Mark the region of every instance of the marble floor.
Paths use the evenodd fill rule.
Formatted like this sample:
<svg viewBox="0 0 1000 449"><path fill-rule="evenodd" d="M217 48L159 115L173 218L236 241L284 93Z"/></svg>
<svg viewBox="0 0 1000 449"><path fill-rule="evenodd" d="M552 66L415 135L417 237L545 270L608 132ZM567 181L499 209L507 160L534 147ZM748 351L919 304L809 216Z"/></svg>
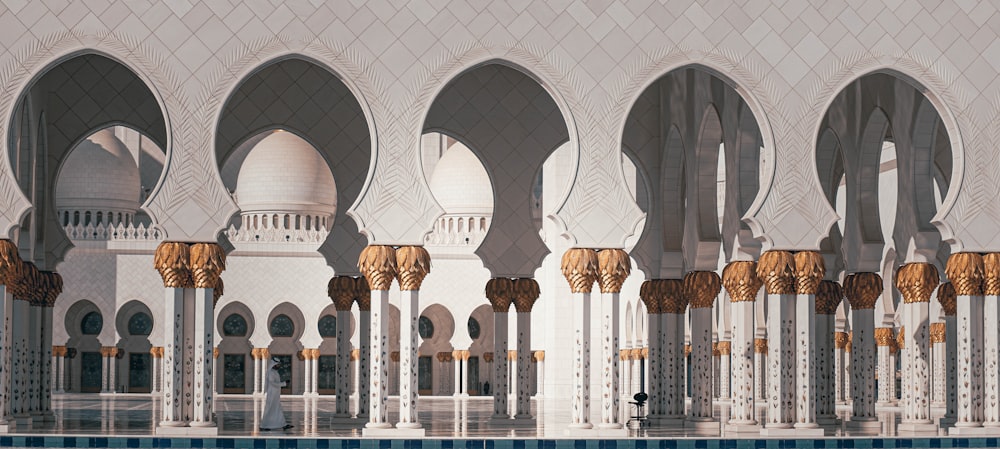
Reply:
<svg viewBox="0 0 1000 449"><path fill-rule="evenodd" d="M540 418L527 422L508 420L500 422L491 420L493 398L481 397L458 399L450 397L421 397L418 407L418 419L425 429L427 437L448 438L591 438L589 434L577 431L570 434L566 431L571 418L569 402L549 399L532 401L532 414ZM152 435L160 415L161 399L150 395L126 394L105 395L87 394L58 394L53 397L54 422L35 422L30 430L16 430L17 434L40 435L92 435L145 436ZM284 432L260 432L255 421L259 415L263 400L247 396L224 395L216 400L216 410L220 436L349 437L359 437L365 421L335 418L333 397L284 397L282 402L288 421L296 427ZM827 436L897 436L898 407L877 407L880 426L867 432L850 431L844 423L824 428ZM715 430L698 430L654 425L624 433L620 437L676 438L693 437L730 437ZM728 420L728 402L715 403L714 416L723 421ZM397 398L389 399L390 422L397 422ZM838 406L838 415L845 420L850 413L849 406ZM760 405L757 410L760 420L764 418L765 409ZM935 418L943 415L944 409L934 408ZM630 406L622 412L633 412Z"/></svg>

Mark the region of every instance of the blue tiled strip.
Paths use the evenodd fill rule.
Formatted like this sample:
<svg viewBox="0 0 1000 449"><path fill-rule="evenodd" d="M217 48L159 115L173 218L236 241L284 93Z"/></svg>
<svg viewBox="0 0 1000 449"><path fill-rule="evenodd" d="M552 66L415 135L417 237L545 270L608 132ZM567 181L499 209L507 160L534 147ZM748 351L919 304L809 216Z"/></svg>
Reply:
<svg viewBox="0 0 1000 449"><path fill-rule="evenodd" d="M4 436L0 439L0 447L63 448L161 448L184 449L208 448L245 449L615 449L819 449L946 448L1000 448L1000 438L890 438L872 439L860 438L784 440L746 439L639 439L611 440L481 439L435 439L411 440L276 438L169 438L147 437L100 437Z"/></svg>

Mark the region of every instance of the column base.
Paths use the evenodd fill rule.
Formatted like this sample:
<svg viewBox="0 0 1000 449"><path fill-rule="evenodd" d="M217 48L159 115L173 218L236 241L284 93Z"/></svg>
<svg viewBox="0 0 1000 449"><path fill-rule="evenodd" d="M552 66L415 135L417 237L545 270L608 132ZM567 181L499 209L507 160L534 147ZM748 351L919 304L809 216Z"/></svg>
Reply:
<svg viewBox="0 0 1000 449"><path fill-rule="evenodd" d="M22 415L14 415L11 420L16 427L19 432L22 431L28 430L32 428L33 420L31 415L26 414Z"/></svg>
<svg viewBox="0 0 1000 449"><path fill-rule="evenodd" d="M817 417L816 421L819 426L824 427L835 426L839 426L842 422L840 419L834 416L826 416L822 417Z"/></svg>
<svg viewBox="0 0 1000 449"><path fill-rule="evenodd" d="M694 429L700 432L715 432L717 433L721 431L721 425L720 421L709 418L687 418L684 422L684 427L687 428Z"/></svg>
<svg viewBox="0 0 1000 449"><path fill-rule="evenodd" d="M219 428L214 425L210 427L204 426L200 427L194 426L187 426L182 423L177 423L183 425L175 426L169 426L162 423L155 429L155 435L178 436L211 436L218 435Z"/></svg>
<svg viewBox="0 0 1000 449"><path fill-rule="evenodd" d="M537 422L534 416L527 414L522 415L515 415L511 422L514 426L519 427L523 426L527 427L531 427L536 426Z"/></svg>
<svg viewBox="0 0 1000 449"><path fill-rule="evenodd" d="M994 427L952 427L948 429L949 435L964 436L991 436L1000 435L1000 428Z"/></svg>
<svg viewBox="0 0 1000 449"><path fill-rule="evenodd" d="M928 423L901 423L897 425L897 433L903 435L930 436L938 435L939 431L939 426L932 422Z"/></svg>
<svg viewBox="0 0 1000 449"><path fill-rule="evenodd" d="M985 422L984 421L983 426L987 428L996 428L1000 427L1000 421L992 421L990 422Z"/></svg>
<svg viewBox="0 0 1000 449"><path fill-rule="evenodd" d="M608 428L592 427L590 428L571 428L564 431L565 435L577 438L583 438L588 439L598 437L611 437L624 438L628 436L628 429L623 427L619 428Z"/></svg>
<svg viewBox="0 0 1000 449"><path fill-rule="evenodd" d="M722 432L727 435L758 434L761 432L761 426L757 423L728 423L723 425Z"/></svg>
<svg viewBox="0 0 1000 449"><path fill-rule="evenodd" d="M650 424L659 427L683 427L686 421L685 417L673 417L667 416L660 415L656 416L651 416L647 418Z"/></svg>
<svg viewBox="0 0 1000 449"><path fill-rule="evenodd" d="M799 430L792 427L766 427L766 426L760 430L760 435L763 437L786 437L799 435Z"/></svg>
<svg viewBox="0 0 1000 449"><path fill-rule="evenodd" d="M13 422L5 420L0 421L0 434L4 434L14 432L16 431L16 424Z"/></svg>
<svg viewBox="0 0 1000 449"><path fill-rule="evenodd" d="M882 423L876 419L872 418L871 420L849 420L846 424L846 428L850 430L868 432L880 432L882 428Z"/></svg>
<svg viewBox="0 0 1000 449"><path fill-rule="evenodd" d="M365 427L362 431L362 437L424 437L426 432L424 428L397 428L389 427L385 428L369 427Z"/></svg>
<svg viewBox="0 0 1000 449"><path fill-rule="evenodd" d="M593 428L593 425L590 423L574 423L568 425L568 429L564 433L567 435L574 435L578 431L583 431L588 430Z"/></svg>

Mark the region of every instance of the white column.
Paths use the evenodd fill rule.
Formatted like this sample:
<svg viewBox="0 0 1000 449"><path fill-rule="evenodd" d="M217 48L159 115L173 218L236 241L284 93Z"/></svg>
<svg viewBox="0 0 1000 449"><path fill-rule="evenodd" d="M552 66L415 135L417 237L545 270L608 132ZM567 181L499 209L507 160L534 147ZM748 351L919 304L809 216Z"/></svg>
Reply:
<svg viewBox="0 0 1000 449"><path fill-rule="evenodd" d="M545 376L545 372L544 351L538 351L536 354L536 365L537 383L537 387L536 398L540 399L544 398L545 392L544 394Z"/></svg>
<svg viewBox="0 0 1000 449"><path fill-rule="evenodd" d="M968 292L959 292L956 299L958 340L964 343L957 346L957 396L963 399L958 401L956 428L981 427L983 422L983 354L984 300L979 291L974 294L960 294Z"/></svg>
<svg viewBox="0 0 1000 449"><path fill-rule="evenodd" d="M834 332L834 349L833 368L835 396L835 404L846 404L844 383L845 377L845 369L844 365L845 351L847 336L846 332Z"/></svg>
<svg viewBox="0 0 1000 449"><path fill-rule="evenodd" d="M372 348L377 347L371 343L374 329L371 325L373 319L371 309L367 304L359 310L360 319L359 332L359 356L356 380L356 391L358 391L358 408L357 417L362 418L368 417L371 409L370 403L374 397L370 392L375 379L370 376L374 372L369 366L369 360L374 364L374 359L370 357ZM384 349L389 350L387 341ZM387 329L387 322L382 328ZM384 339L389 338L387 333ZM383 375L382 382L386 381ZM388 310L386 305L385 314Z"/></svg>
<svg viewBox="0 0 1000 449"><path fill-rule="evenodd" d="M821 312L817 305L816 326L815 364L816 368L816 406L817 422L824 424L836 422L835 395L834 352L834 342L835 316L836 306L828 303L830 297L823 298L825 308ZM836 297L836 304L840 303L840 298ZM816 299L819 303L819 295Z"/></svg>
<svg viewBox="0 0 1000 449"><path fill-rule="evenodd" d="M928 348L929 342L929 303L923 302L905 302L901 304L902 310L903 326L901 330L904 336L905 351L902 351L904 380L903 397L903 409L901 419L902 425L913 424L931 424L930 398L930 360Z"/></svg>
<svg viewBox="0 0 1000 449"><path fill-rule="evenodd" d="M108 393L117 393L117 380L118 362L117 355L119 348L111 346L113 347L109 347L109 351L108 362Z"/></svg>
<svg viewBox="0 0 1000 449"><path fill-rule="evenodd" d="M952 296L952 307L950 315L947 309L945 319L946 327L945 356L947 368L946 369L946 413L942 421L948 424L954 424L957 418L958 404L957 396L958 392L957 383L958 379L957 346L957 338L958 333L957 326L957 317L955 313L956 306L954 296ZM939 297L942 296L939 289Z"/></svg>
<svg viewBox="0 0 1000 449"><path fill-rule="evenodd" d="M878 379L877 388L877 406L890 405L895 403L894 399L890 394L889 382L891 369L890 364L890 346L892 337L892 328L876 328L877 366L877 375ZM882 335L883 333L888 335Z"/></svg>
<svg viewBox="0 0 1000 449"><path fill-rule="evenodd" d="M44 332L41 321L41 307L38 301L33 301L29 303L29 330L27 342L28 346L28 367L27 412L32 415L37 415L41 409L41 391L43 375L41 368L41 351L42 337Z"/></svg>
<svg viewBox="0 0 1000 449"><path fill-rule="evenodd" d="M987 291L988 295L984 299L984 337L983 341L984 355L984 368L982 372L984 379L984 426L993 428L1000 427L1000 304L1000 292Z"/></svg>
<svg viewBox="0 0 1000 449"><path fill-rule="evenodd" d="M39 378L40 390L40 410L42 413L45 421L53 421L54 417L51 406L52 404L52 394L54 390L54 385L47 380L52 379L56 367L54 362L52 342L53 334L53 310L54 298L48 302L44 304L40 311L42 328L41 339L41 344L40 365L41 374Z"/></svg>
<svg viewBox="0 0 1000 449"><path fill-rule="evenodd" d="M351 388L351 365L350 354L351 350L350 331L351 314L350 310L337 310L336 314L337 324L336 334L337 338L337 342L335 392L335 416L343 418L350 416L350 411L349 392Z"/></svg>
<svg viewBox="0 0 1000 449"><path fill-rule="evenodd" d="M528 419L532 418L530 411L530 399L531 371L532 367L531 360L532 356L531 349L531 314L530 309L527 311L518 310L517 317L517 371L516 400L515 398L516 407L514 417L517 419Z"/></svg>
<svg viewBox="0 0 1000 449"><path fill-rule="evenodd" d="M930 336L931 352L933 360L932 383L932 406L937 407L941 407L946 405L946 399L947 369L945 349L945 340L946 331L944 322L936 322L931 324Z"/></svg>
<svg viewBox="0 0 1000 449"><path fill-rule="evenodd" d="M662 314L660 295L661 297L663 280L647 280L640 286L640 299L646 304L647 320L646 324L648 356L646 363L650 368L650 374L647 380L649 387L645 392L648 396L646 411L650 418L656 419L665 414L665 407L670 393L668 383L664 381L664 377L671 379L668 364L661 353L663 341ZM640 390L638 375L630 375L636 393ZM634 365L639 365L633 357L629 357L630 363ZM636 347L642 346L640 342L635 342Z"/></svg>
<svg viewBox="0 0 1000 449"><path fill-rule="evenodd" d="M712 401L712 363L713 365L711 334L712 320L712 307L696 307L692 302L690 311L691 315L692 369L692 392L691 409L687 420L696 422L713 420Z"/></svg>
<svg viewBox="0 0 1000 449"><path fill-rule="evenodd" d="M602 420L599 427L615 429L623 427L620 421L620 398L619 383L620 379L619 364L620 335L619 330L619 308L620 286L602 289L601 309L602 319L602 332L601 336L602 346Z"/></svg>
<svg viewBox="0 0 1000 449"><path fill-rule="evenodd" d="M494 402L493 419L509 419L508 392L508 321L508 310L499 311L494 309L494 368L492 389Z"/></svg>
<svg viewBox="0 0 1000 449"><path fill-rule="evenodd" d="M816 380L815 351L814 347L816 340L816 289L818 284L802 292L803 279L799 278L799 289L795 306L795 352L797 356L793 361L796 380L796 422L793 426L797 429L814 429L819 427L816 419ZM804 254L815 254L818 258L818 253L797 253L798 257ZM797 267L800 263L800 258L796 257ZM819 273L820 279L824 273Z"/></svg>
<svg viewBox="0 0 1000 449"><path fill-rule="evenodd" d="M312 371L313 361L311 358L310 349L303 349L303 369L304 373L303 378L304 385L303 386L303 395L308 395L312 393Z"/></svg>
<svg viewBox="0 0 1000 449"><path fill-rule="evenodd" d="M12 320L14 300L6 284L0 284L0 293L2 300L0 304L0 432L6 432L12 427L9 421L11 405L10 387L12 380L11 374L12 358Z"/></svg>
<svg viewBox="0 0 1000 449"><path fill-rule="evenodd" d="M12 346L13 350L11 392L11 414L18 422L18 426L29 424L25 420L28 416L27 378L28 374L28 324L29 304L26 300L19 299L14 301L13 310L14 320L12 324L13 332Z"/></svg>
<svg viewBox="0 0 1000 449"><path fill-rule="evenodd" d="M53 393L61 393L60 376L60 372L61 366L60 361L61 357L57 353L53 353L52 358L51 356L52 372L51 381Z"/></svg>
<svg viewBox="0 0 1000 449"><path fill-rule="evenodd" d="M755 410L754 342L755 320L755 300L756 294L744 300L730 292L731 301L730 310L732 331L731 329L732 395L729 426L751 426L755 428L757 424Z"/></svg>
<svg viewBox="0 0 1000 449"><path fill-rule="evenodd" d="M312 350L311 358L312 356L312 367L310 375L312 379L311 384L312 388L310 392L311 395L318 395L319 362L320 352L318 348Z"/></svg>
<svg viewBox="0 0 1000 449"><path fill-rule="evenodd" d="M262 359L260 353L260 348L254 348L252 355L254 360L253 372L254 376L253 393L254 396L258 396L262 394Z"/></svg>
<svg viewBox="0 0 1000 449"><path fill-rule="evenodd" d="M686 416L686 359L684 341L684 326L687 303L681 297L671 298L673 302L665 307L661 304L660 320L661 324L659 331L660 349L658 357L664 374L668 378L661 378L664 393L661 397L661 412L667 419L680 420ZM673 290L678 297L681 293L681 280L666 280L666 285L672 283L677 285Z"/></svg>
<svg viewBox="0 0 1000 449"><path fill-rule="evenodd" d="M621 386L621 394L626 401L630 401L635 392L631 387L631 364L629 354L630 354L629 349L621 349L619 356L620 366L622 367Z"/></svg>
<svg viewBox="0 0 1000 449"><path fill-rule="evenodd" d="M167 320L168 325L164 327L164 355L163 359L164 369L163 385L164 389L162 420L158 426L171 427L185 426L182 413L183 367L183 344L184 288L165 287L165 316L174 318Z"/></svg>
<svg viewBox="0 0 1000 449"><path fill-rule="evenodd" d="M193 409L191 427L216 427L213 417L213 397L214 327L214 288L194 288L194 359L192 384L193 394Z"/></svg>
<svg viewBox="0 0 1000 449"><path fill-rule="evenodd" d="M395 427L400 428L421 428L417 418L417 368L418 356L417 352L419 345L417 329L419 313L419 290L402 290L400 294L400 391L399 400L400 406L399 421Z"/></svg>
<svg viewBox="0 0 1000 449"><path fill-rule="evenodd" d="M575 342L574 349L573 376L573 391L570 428L588 429L593 427L590 421L590 352L591 292L588 288L586 292L572 292L574 338Z"/></svg>
<svg viewBox="0 0 1000 449"><path fill-rule="evenodd" d="M369 352L371 359L369 381L376 386L370 391L369 406L369 420L365 428L389 428L387 404L388 398L387 389L388 383L387 360L389 348L389 307L388 290L374 290L370 290L370 348ZM359 404L363 395L359 391ZM405 318L401 311L401 320ZM359 415L362 410L359 406Z"/></svg>
<svg viewBox="0 0 1000 449"><path fill-rule="evenodd" d="M462 351L458 350L452 351L454 373L453 375L455 386L453 396L458 397L462 396L464 392L464 377L462 372L462 368L464 365L462 358Z"/></svg>
<svg viewBox="0 0 1000 449"><path fill-rule="evenodd" d="M462 351L461 376L461 389L463 398L469 396L468 390L469 380L469 367L470 351L466 349ZM540 387L539 393L541 393L541 389L544 384L543 384L540 379L539 383ZM539 369L541 370L541 366Z"/></svg>
<svg viewBox="0 0 1000 449"><path fill-rule="evenodd" d="M718 383L719 387L719 400L730 400L731 392L731 386L730 382L731 378L731 341L719 341L719 348L720 352L719 359L719 379Z"/></svg>
<svg viewBox="0 0 1000 449"><path fill-rule="evenodd" d="M868 421L876 421L874 398L874 367L875 361L874 320L873 309L853 307L851 354L851 382L853 406L852 410L851 421L861 422Z"/></svg>
<svg viewBox="0 0 1000 449"><path fill-rule="evenodd" d="M754 368L755 398L762 403L767 403L767 350L767 338L754 338Z"/></svg>
<svg viewBox="0 0 1000 449"><path fill-rule="evenodd" d="M718 400L721 396L721 354L718 346L718 342L713 342L711 347L712 359L711 382L712 386L711 391L711 397Z"/></svg>
<svg viewBox="0 0 1000 449"><path fill-rule="evenodd" d="M791 293L773 294L769 292L767 329L768 339L767 369L768 385L767 419L766 428L782 429L792 427L795 420L795 365L796 361L795 336L795 307L796 295Z"/></svg>

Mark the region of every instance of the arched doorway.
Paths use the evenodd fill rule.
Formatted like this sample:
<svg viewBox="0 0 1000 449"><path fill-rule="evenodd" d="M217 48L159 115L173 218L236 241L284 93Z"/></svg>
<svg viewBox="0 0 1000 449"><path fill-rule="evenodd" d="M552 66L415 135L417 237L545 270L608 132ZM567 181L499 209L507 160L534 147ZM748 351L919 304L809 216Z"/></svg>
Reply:
<svg viewBox="0 0 1000 449"><path fill-rule="evenodd" d="M153 316L148 307L140 301L130 301L121 307L116 317L116 328L122 337L118 344L121 359L117 362L118 370L122 377L118 381L123 387L124 393L148 393L152 392L153 374L153 363L150 351L152 347L150 340L154 327Z"/></svg>

